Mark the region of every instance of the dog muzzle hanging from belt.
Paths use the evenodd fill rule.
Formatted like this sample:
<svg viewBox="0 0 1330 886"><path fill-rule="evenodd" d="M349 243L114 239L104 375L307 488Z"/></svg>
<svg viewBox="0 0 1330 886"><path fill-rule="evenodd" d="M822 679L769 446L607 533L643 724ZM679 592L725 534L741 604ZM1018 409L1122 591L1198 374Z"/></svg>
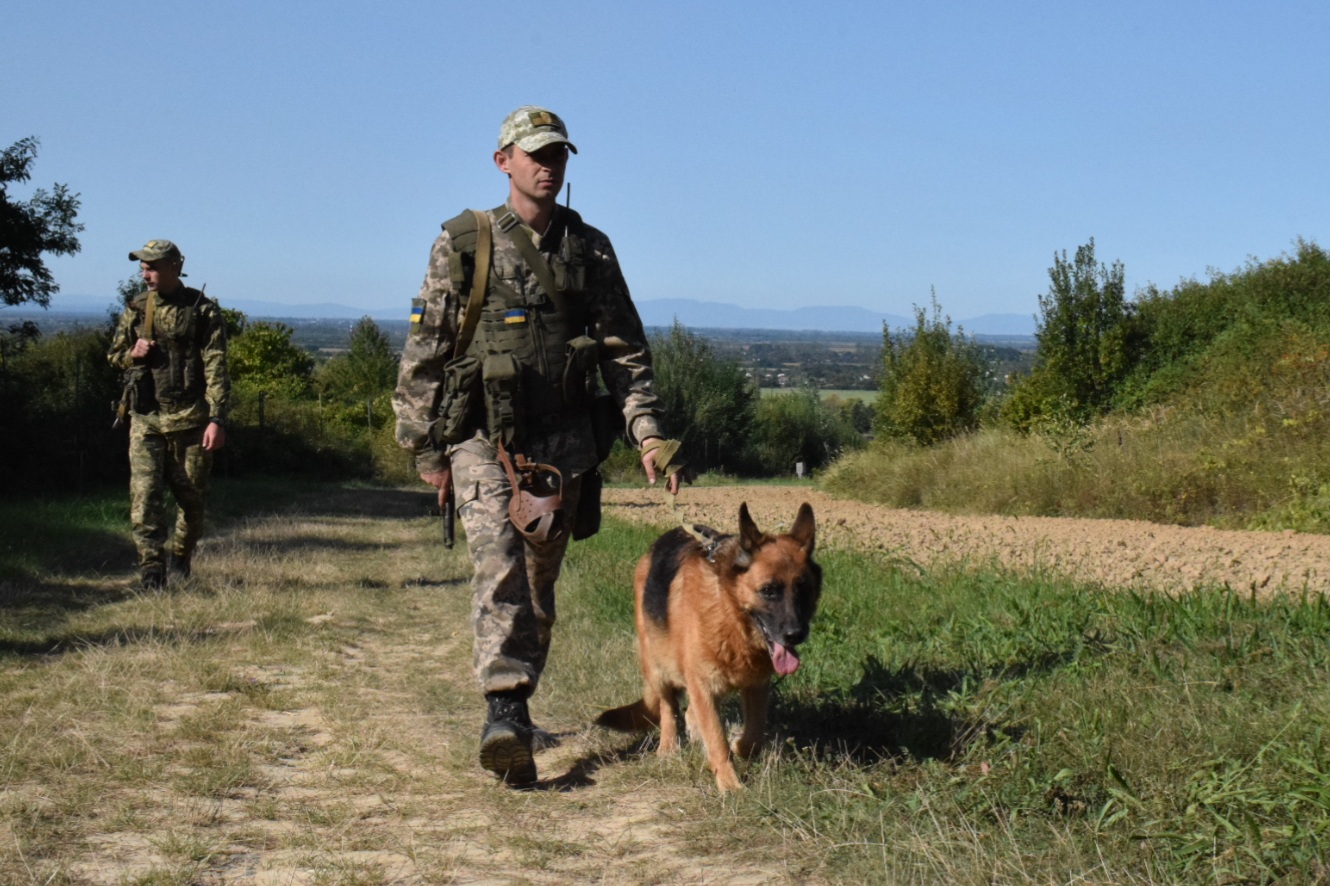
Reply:
<svg viewBox="0 0 1330 886"><path fill-rule="evenodd" d="M513 525L531 544L542 544L559 540L567 532L568 520L562 505L563 479L560 471L553 466L529 461L523 454L517 453L515 459L510 457L501 440L496 445L498 457L508 476L512 491L508 512Z"/></svg>

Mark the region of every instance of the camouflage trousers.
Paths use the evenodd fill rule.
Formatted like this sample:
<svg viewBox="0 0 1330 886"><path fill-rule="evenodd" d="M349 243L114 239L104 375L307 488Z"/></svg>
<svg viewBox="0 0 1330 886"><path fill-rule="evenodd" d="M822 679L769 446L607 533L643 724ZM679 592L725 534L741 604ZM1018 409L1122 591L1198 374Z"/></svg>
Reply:
<svg viewBox="0 0 1330 886"><path fill-rule="evenodd" d="M186 559L191 556L203 530L204 507L213 455L201 447L205 426L177 431L162 432L149 421L136 416L131 422L129 438L130 488L132 532L141 568L164 565L164 550L167 544L170 524L174 521L174 535L171 541L173 556ZM169 488L177 506L173 510L167 507L166 492Z"/></svg>
<svg viewBox="0 0 1330 886"><path fill-rule="evenodd" d="M572 530L565 532L559 540L534 545L518 532L507 517L512 488L493 446L479 436L454 447L450 453L458 516L462 521L473 566L471 619L474 633L473 666L482 692L535 690L548 656L555 619L555 587ZM562 507L569 518L575 512L581 484L581 478L565 479Z"/></svg>

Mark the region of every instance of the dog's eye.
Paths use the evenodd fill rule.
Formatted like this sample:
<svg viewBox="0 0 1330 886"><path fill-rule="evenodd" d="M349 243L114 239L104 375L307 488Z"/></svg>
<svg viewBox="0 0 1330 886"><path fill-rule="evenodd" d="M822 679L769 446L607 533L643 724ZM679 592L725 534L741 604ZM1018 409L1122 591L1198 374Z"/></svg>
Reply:
<svg viewBox="0 0 1330 886"><path fill-rule="evenodd" d="M784 590L783 586L777 583L769 583L761 587L759 592L762 597L767 600L779 600L783 595Z"/></svg>

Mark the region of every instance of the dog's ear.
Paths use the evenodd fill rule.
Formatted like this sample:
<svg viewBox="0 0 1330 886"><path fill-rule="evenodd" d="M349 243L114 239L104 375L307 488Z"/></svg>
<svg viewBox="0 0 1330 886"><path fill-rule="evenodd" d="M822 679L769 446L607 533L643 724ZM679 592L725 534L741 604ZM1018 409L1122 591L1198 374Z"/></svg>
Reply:
<svg viewBox="0 0 1330 886"><path fill-rule="evenodd" d="M813 552L815 541L815 521L813 508L806 502L801 505L794 524L789 535L811 556Z"/></svg>
<svg viewBox="0 0 1330 886"><path fill-rule="evenodd" d="M734 565L740 569L746 569L751 563L755 552L760 548L764 538L763 534L757 527L748 510L746 502L740 505L739 518L739 548L735 553Z"/></svg>

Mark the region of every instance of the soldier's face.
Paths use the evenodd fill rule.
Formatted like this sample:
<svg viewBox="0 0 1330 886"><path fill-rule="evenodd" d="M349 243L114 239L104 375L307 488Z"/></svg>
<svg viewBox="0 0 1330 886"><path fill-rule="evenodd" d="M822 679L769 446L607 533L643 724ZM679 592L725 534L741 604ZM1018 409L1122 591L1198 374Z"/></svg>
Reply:
<svg viewBox="0 0 1330 886"><path fill-rule="evenodd" d="M511 148L511 156L503 151L496 152L495 160L500 170L509 176L514 189L524 196L538 203L551 203L556 201L563 184L569 153L566 143L555 143L544 147L533 153L528 153L515 145Z"/></svg>
<svg viewBox="0 0 1330 886"><path fill-rule="evenodd" d="M150 291L169 291L175 288L180 280L181 265L177 262L162 259L157 261L140 263L140 273Z"/></svg>

